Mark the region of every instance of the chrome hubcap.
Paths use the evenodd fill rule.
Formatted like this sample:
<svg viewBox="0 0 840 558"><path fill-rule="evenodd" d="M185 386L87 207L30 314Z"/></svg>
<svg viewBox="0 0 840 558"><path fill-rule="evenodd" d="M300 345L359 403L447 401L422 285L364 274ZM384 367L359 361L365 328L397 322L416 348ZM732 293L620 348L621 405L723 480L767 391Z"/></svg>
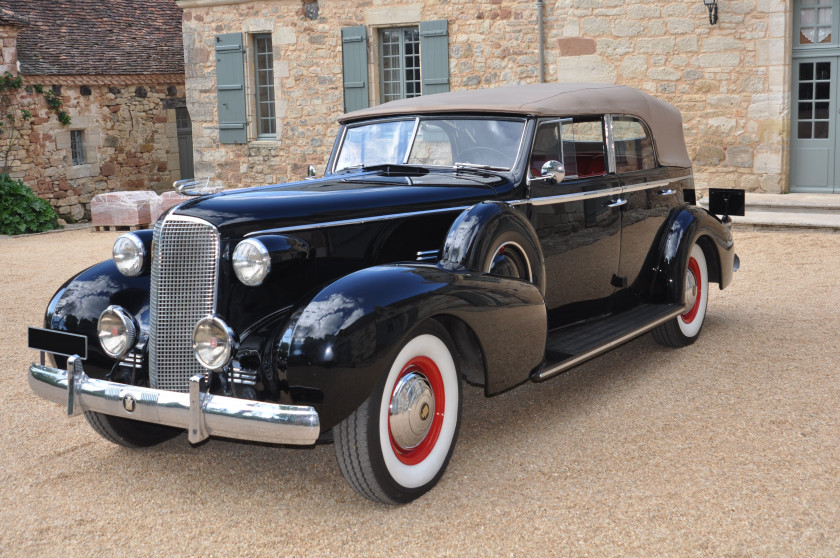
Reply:
<svg viewBox="0 0 840 558"><path fill-rule="evenodd" d="M693 272L689 270L686 275L684 300L685 302L685 313L689 313L696 303L697 299L698 287L696 279Z"/></svg>
<svg viewBox="0 0 840 558"><path fill-rule="evenodd" d="M402 377L395 386L389 410L389 421L391 434L395 443L404 450L409 450L418 446L427 435L433 422L435 411L435 403L434 394L426 377L418 372L411 372Z"/></svg>

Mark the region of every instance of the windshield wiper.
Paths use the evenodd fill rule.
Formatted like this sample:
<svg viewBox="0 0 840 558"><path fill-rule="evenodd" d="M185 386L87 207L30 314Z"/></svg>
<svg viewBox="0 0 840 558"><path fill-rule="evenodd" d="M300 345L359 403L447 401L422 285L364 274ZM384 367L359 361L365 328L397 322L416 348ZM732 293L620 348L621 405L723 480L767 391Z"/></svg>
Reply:
<svg viewBox="0 0 840 558"><path fill-rule="evenodd" d="M501 171L505 172L511 170L506 167L502 167L469 163L463 163L459 162L454 164L457 169L473 169L480 170Z"/></svg>

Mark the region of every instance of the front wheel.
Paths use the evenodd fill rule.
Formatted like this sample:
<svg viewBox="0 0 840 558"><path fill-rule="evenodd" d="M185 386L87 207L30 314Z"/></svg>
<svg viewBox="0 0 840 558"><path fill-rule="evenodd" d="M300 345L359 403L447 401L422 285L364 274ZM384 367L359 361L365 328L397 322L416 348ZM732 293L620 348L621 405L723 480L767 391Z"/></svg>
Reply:
<svg viewBox="0 0 840 558"><path fill-rule="evenodd" d="M175 428L113 416L91 411L85 411L84 415L87 421L94 430L105 439L115 444L131 448L137 448L150 447L166 441L180 434L183 430Z"/></svg>
<svg viewBox="0 0 840 558"><path fill-rule="evenodd" d="M708 296L708 273L706 261L702 248L698 244L694 244L690 253L685 274L685 291L684 295L685 307L684 313L669 321L653 330L654 338L660 345L677 348L692 344L698 337L706 315Z"/></svg>
<svg viewBox="0 0 840 558"><path fill-rule="evenodd" d="M430 319L414 330L371 396L335 429L335 449L341 471L352 488L362 495L374 501L390 504L408 503L429 491L441 478L453 451L459 427L461 408L461 381L453 355L451 337L439 322Z"/></svg>

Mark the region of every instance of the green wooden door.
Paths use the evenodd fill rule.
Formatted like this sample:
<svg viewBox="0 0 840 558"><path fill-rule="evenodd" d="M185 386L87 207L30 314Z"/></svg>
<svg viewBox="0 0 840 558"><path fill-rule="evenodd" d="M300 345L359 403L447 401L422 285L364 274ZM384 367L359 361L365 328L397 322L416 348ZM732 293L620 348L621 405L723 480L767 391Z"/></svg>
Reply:
<svg viewBox="0 0 840 558"><path fill-rule="evenodd" d="M840 148L840 135L837 131L838 117L837 93L840 86L840 40L837 32L840 15L840 0L794 0L794 39L792 69L790 190L794 192L840 193L840 157L836 156Z"/></svg>

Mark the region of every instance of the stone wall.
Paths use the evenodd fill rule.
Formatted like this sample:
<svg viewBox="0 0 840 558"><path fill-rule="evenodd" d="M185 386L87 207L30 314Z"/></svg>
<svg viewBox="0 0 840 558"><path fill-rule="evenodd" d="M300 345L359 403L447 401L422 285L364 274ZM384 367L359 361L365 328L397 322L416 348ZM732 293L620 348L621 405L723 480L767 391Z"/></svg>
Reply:
<svg viewBox="0 0 840 558"><path fill-rule="evenodd" d="M340 28L363 24L368 26L371 99L378 99L378 58L376 28L446 18L449 24L451 90L538 82L537 6L535 1L489 0L412 1L370 0L357 2L282 0L181 0L187 75L187 100L193 122L197 176L212 176L215 183L234 188L301 178L310 162L323 172L343 106ZM544 7L546 81L595 81L631 85L672 103L682 111L689 153L694 160L697 186L742 187L752 191L778 192L787 190L790 95L791 5L783 0L734 0L721 2L718 25L710 26L705 6L699 1L547 0ZM272 33L278 132L276 141L251 141L245 145L219 144L215 84L214 35L235 32L249 33ZM253 85L248 85L249 119L253 119ZM246 65L246 83L253 83L250 58Z"/></svg>
<svg viewBox="0 0 840 558"><path fill-rule="evenodd" d="M173 181L179 179L177 134L174 108L180 103L183 107L185 94L182 76L99 76L89 78L82 76L24 76L24 84L41 83L48 87L57 84L66 110L73 120L69 126L62 126L40 96L23 94L19 103L31 110L34 116L22 130L20 140L10 153L9 169L11 177L20 178L40 196L50 202L62 218L71 221L90 219L90 200L99 193L121 190L155 190L159 192L171 189ZM81 130L84 144L84 164L74 165L71 153L71 130ZM0 152L5 154L8 138L5 134L0 139ZM83 85L97 80L101 85Z"/></svg>

